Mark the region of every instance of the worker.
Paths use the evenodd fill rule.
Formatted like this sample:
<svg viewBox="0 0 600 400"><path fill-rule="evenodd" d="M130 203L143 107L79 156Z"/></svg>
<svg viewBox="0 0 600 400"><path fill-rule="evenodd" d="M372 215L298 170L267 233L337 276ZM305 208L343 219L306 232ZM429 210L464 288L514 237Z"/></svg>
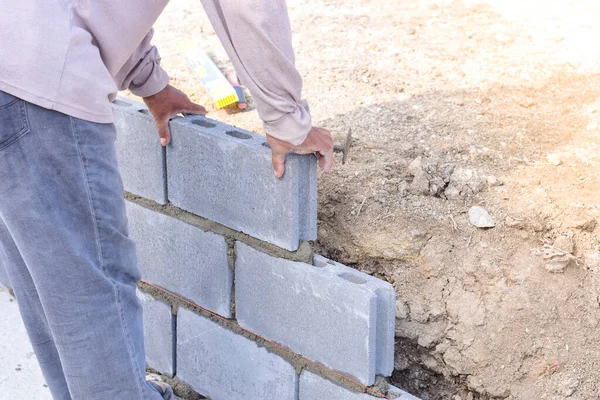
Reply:
<svg viewBox="0 0 600 400"><path fill-rule="evenodd" d="M191 102L185 94L169 85L169 75L159 66L159 53L151 43L152 27L168 0L4 0L0 1L0 237L0 257L5 264L27 331L51 394L55 400L78 399L97 400L169 399L173 390L163 382L146 381L141 306L135 291L140 276L133 243L128 234L123 190L114 147L116 133L110 104L119 89L141 96L154 117L162 145L167 146L170 139L168 119L177 113L204 114L206 109ZM285 0L202 0L205 11L239 75L253 97L271 148L275 180L284 174L285 154L292 150L316 153L320 166L329 172L333 162L333 143L329 131L313 126L308 105L301 97L302 79L295 67L290 24Z"/></svg>

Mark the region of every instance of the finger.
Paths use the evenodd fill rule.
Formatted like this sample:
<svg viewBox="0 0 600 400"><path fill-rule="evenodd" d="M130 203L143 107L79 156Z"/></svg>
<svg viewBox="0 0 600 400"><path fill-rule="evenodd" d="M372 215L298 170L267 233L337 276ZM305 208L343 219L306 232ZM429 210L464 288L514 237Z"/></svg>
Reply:
<svg viewBox="0 0 600 400"><path fill-rule="evenodd" d="M333 166L333 160L334 162L333 153L333 149L331 149L325 153L321 153L325 161L324 160L323 170L326 172L330 172Z"/></svg>
<svg viewBox="0 0 600 400"><path fill-rule="evenodd" d="M324 168L325 164L325 159L321 153L317 152L318 153L315 153L317 157L319 167L322 168Z"/></svg>
<svg viewBox="0 0 600 400"><path fill-rule="evenodd" d="M272 152L272 163L274 171L274 175L276 178L280 178L284 175L285 167L285 159L286 155L285 154L281 154L274 152Z"/></svg>
<svg viewBox="0 0 600 400"><path fill-rule="evenodd" d="M188 114L195 115L206 115L206 108L202 106L191 102L187 105L185 110L181 111L184 115Z"/></svg>
<svg viewBox="0 0 600 400"><path fill-rule="evenodd" d="M168 123L168 119L166 120L157 121L158 135L159 133L160 141L162 146L166 146L169 144L170 140L170 133Z"/></svg>

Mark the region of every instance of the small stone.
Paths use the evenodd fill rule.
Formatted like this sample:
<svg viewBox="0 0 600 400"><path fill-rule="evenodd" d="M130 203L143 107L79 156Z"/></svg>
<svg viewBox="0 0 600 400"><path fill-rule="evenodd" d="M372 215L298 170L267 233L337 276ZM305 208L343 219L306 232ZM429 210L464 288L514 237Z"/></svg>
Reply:
<svg viewBox="0 0 600 400"><path fill-rule="evenodd" d="M496 176L492 175L491 175L487 177L487 181L488 185L492 187L501 186L502 184L502 183Z"/></svg>
<svg viewBox="0 0 600 400"><path fill-rule="evenodd" d="M411 175L416 176L421 170L422 172L422 159L420 156L416 158L407 166L408 171Z"/></svg>
<svg viewBox="0 0 600 400"><path fill-rule="evenodd" d="M417 195L428 195L430 191L429 183L429 179L427 174L424 170L419 170L415 175L413 181L410 185L410 193Z"/></svg>
<svg viewBox="0 0 600 400"><path fill-rule="evenodd" d="M561 160L559 156L555 154L548 154L546 158L549 163L553 165L557 166L561 164Z"/></svg>
<svg viewBox="0 0 600 400"><path fill-rule="evenodd" d="M451 200L455 200L460 199L460 192L457 188L453 187L450 187L446 189L444 193L447 199Z"/></svg>
<svg viewBox="0 0 600 400"><path fill-rule="evenodd" d="M507 216L505 220L505 224L509 227L515 228L518 229L522 229L525 227L523 221L521 220L519 220L509 216Z"/></svg>
<svg viewBox="0 0 600 400"><path fill-rule="evenodd" d="M408 308L406 304L401 299L397 299L396 302L396 318L402 319L406 319L408 316Z"/></svg>
<svg viewBox="0 0 600 400"><path fill-rule="evenodd" d="M476 206L472 206L468 211L469 219L471 224L479 228L491 228L495 226L495 221L491 216L484 208Z"/></svg>
<svg viewBox="0 0 600 400"><path fill-rule="evenodd" d="M438 370L440 366L439 367L439 363L434 357L428 356L423 359L423 363L425 366L431 370ZM458 400L462 400L459 395Z"/></svg>
<svg viewBox="0 0 600 400"><path fill-rule="evenodd" d="M574 243L570 236L564 235L559 235L555 240L552 246L567 253L573 253L574 249Z"/></svg>
<svg viewBox="0 0 600 400"><path fill-rule="evenodd" d="M552 246L544 245L539 254L543 256L545 263L544 268L551 273L563 273L564 269L568 267L573 259L573 257L568 250L574 251L572 240L567 236L563 235L556 239Z"/></svg>
<svg viewBox="0 0 600 400"><path fill-rule="evenodd" d="M460 192L461 196L471 196L476 194L483 190L485 183L484 179L479 175L477 171L469 168L459 167L455 167L449 181L448 189L455 188ZM447 192L445 196L448 196Z"/></svg>

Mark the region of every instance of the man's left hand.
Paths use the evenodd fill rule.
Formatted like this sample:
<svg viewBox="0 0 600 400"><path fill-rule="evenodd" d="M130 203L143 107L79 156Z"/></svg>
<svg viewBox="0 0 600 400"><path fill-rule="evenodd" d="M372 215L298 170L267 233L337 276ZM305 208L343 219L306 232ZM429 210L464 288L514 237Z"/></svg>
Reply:
<svg viewBox="0 0 600 400"><path fill-rule="evenodd" d="M206 115L206 110L203 106L193 103L189 99L184 93L169 85L161 91L151 96L142 98L146 105L154 117L160 138L162 146L167 146L170 141L169 121L171 117L180 113L196 115Z"/></svg>

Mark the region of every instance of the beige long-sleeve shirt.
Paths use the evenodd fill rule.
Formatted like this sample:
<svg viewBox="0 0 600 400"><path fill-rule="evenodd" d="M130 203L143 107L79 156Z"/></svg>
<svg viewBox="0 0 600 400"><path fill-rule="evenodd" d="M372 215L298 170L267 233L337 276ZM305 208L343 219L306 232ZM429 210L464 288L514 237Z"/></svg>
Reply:
<svg viewBox="0 0 600 400"><path fill-rule="evenodd" d="M119 90L129 89L136 95L144 97L157 93L168 84L169 76L159 65L160 59L157 49L151 44L152 26L166 5L166 0L1 0L0 8L0 89L34 104L93 122L105 123L112 122L111 102ZM204 7L238 74L252 94L266 133L294 144L299 144L304 140L312 125L307 102L301 99L302 80L295 67L290 24L285 0L202 0Z"/></svg>

